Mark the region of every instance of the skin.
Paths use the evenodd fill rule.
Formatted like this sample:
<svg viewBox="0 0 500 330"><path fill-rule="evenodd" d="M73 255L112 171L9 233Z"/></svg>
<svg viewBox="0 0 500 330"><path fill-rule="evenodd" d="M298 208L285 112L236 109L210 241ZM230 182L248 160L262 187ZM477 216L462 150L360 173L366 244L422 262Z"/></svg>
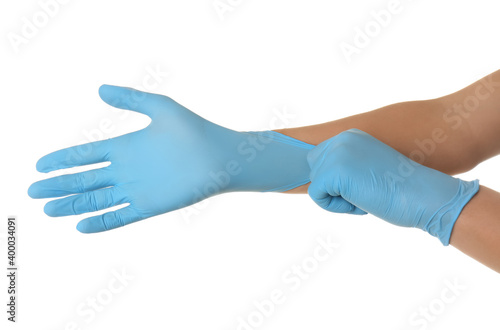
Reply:
<svg viewBox="0 0 500 330"><path fill-rule="evenodd" d="M419 163L451 175L462 173L472 169L480 163L500 153L500 70L491 74L456 92L439 98L433 99L398 103L368 112L326 123L304 127L276 130L281 133L305 142L316 145L348 129L357 128L371 135ZM480 190L463 209L453 229L450 244L480 262L500 273L500 193L481 185ZM286 192L289 193L307 193L308 184Z"/></svg>
<svg viewBox="0 0 500 330"><path fill-rule="evenodd" d="M486 187L482 186L478 192L463 209L457 221L454 226L450 240L450 244L469 256L500 273L500 205L500 193Z"/></svg>

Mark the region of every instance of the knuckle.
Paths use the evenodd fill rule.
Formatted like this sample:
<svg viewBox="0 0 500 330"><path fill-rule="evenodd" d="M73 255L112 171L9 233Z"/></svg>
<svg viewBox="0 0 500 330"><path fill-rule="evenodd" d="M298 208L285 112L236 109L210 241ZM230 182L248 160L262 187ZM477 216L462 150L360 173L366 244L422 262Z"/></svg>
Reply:
<svg viewBox="0 0 500 330"><path fill-rule="evenodd" d="M82 193L86 191L86 173L84 172L76 175L76 184L77 192Z"/></svg>
<svg viewBox="0 0 500 330"><path fill-rule="evenodd" d="M114 200L114 195L110 189L105 189L105 193L103 199L104 197L104 204L107 208L108 207L115 205Z"/></svg>
<svg viewBox="0 0 500 330"><path fill-rule="evenodd" d="M102 225L102 226L106 231L111 229L113 229L109 227L107 223L105 215L101 216L100 218Z"/></svg>
<svg viewBox="0 0 500 330"><path fill-rule="evenodd" d="M97 197L96 196L94 193L87 193L86 195L85 193L86 199L86 201L90 211L95 211L99 210Z"/></svg>
<svg viewBox="0 0 500 330"><path fill-rule="evenodd" d="M117 227L121 227L125 225L124 219L123 218L120 212L115 212L114 215L116 226Z"/></svg>
<svg viewBox="0 0 500 330"><path fill-rule="evenodd" d="M336 140L339 142L337 143L342 143L346 142L350 140L353 134L351 130L347 130L342 132L337 135Z"/></svg>
<svg viewBox="0 0 500 330"><path fill-rule="evenodd" d="M108 230L124 226L125 224L122 217L119 212L116 211L114 212L107 213L102 216L103 226L106 230Z"/></svg>
<svg viewBox="0 0 500 330"><path fill-rule="evenodd" d="M172 105L173 101L170 97L164 95L156 94L152 94L154 95L150 95L150 106L154 109L161 112L168 108Z"/></svg>
<svg viewBox="0 0 500 330"><path fill-rule="evenodd" d="M339 141L344 144L354 145L363 141L366 137L366 133L358 129L350 129L348 130L343 132L338 135L339 137Z"/></svg>
<svg viewBox="0 0 500 330"><path fill-rule="evenodd" d="M155 96L157 97L157 102L162 103L166 103L173 102L173 100L169 97L165 95L156 94Z"/></svg>

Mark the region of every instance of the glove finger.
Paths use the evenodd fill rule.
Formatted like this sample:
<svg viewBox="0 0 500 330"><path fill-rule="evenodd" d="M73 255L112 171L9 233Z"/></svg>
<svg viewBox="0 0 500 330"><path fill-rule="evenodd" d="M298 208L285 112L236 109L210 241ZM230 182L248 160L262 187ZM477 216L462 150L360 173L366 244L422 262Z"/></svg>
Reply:
<svg viewBox="0 0 500 330"><path fill-rule="evenodd" d="M105 231L126 225L143 219L133 207L129 206L112 212L108 212L101 215L91 217L84 219L79 222L77 226L77 230L83 233L93 233Z"/></svg>
<svg viewBox="0 0 500 330"><path fill-rule="evenodd" d="M339 213L360 214L358 215L366 214L366 212L358 208L354 205L342 198L339 194L335 192L331 189L327 189L325 185L325 180L319 179L315 181L312 181L308 189L308 193L315 203L322 208L331 212Z"/></svg>
<svg viewBox="0 0 500 330"><path fill-rule="evenodd" d="M325 181L321 179L311 181L308 191L308 194L316 204L322 208L332 212L343 213L351 211L351 207L342 203L343 199L339 195L332 192L329 192L325 185ZM333 202L337 200L336 199L341 201L337 202Z"/></svg>
<svg viewBox="0 0 500 330"><path fill-rule="evenodd" d="M358 213L358 208L341 197L339 196L330 196L330 198L326 198L321 200L314 200L319 206L328 211L336 213L362 214L366 213Z"/></svg>
<svg viewBox="0 0 500 330"><path fill-rule="evenodd" d="M28 190L28 195L33 198L47 198L60 197L72 194L85 192L107 187L113 185L108 167L105 167L84 172L59 176L52 178L36 182L31 185Z"/></svg>
<svg viewBox="0 0 500 330"><path fill-rule="evenodd" d="M325 153L327 153L330 146L334 141L333 138L330 139L322 142L309 151L307 156L307 160L309 165L312 170L314 170L320 167L325 157Z"/></svg>
<svg viewBox="0 0 500 330"><path fill-rule="evenodd" d="M307 159L309 166L311 169L315 167L316 163L317 160L323 151L323 148L318 145L309 151L307 155Z"/></svg>
<svg viewBox="0 0 500 330"><path fill-rule="evenodd" d="M107 85L102 85L99 89L99 94L102 100L111 106L122 109L135 111L146 115L153 119L157 111L168 98L162 95L143 92L132 88Z"/></svg>
<svg viewBox="0 0 500 330"><path fill-rule="evenodd" d="M36 169L40 172L45 173L60 169L69 168L77 166L92 164L107 161L110 149L110 139L98 141L63 149L48 154L39 159L36 165Z"/></svg>
<svg viewBox="0 0 500 330"><path fill-rule="evenodd" d="M83 213L92 212L104 209L121 204L126 202L126 197L122 190L115 187L111 187L87 192L80 194L74 195L64 198L51 201L46 204L43 211L48 215L54 217L82 214Z"/></svg>
<svg viewBox="0 0 500 330"><path fill-rule="evenodd" d="M367 212L352 204L354 208L351 212L347 212L347 213L357 215L364 215L368 214Z"/></svg>

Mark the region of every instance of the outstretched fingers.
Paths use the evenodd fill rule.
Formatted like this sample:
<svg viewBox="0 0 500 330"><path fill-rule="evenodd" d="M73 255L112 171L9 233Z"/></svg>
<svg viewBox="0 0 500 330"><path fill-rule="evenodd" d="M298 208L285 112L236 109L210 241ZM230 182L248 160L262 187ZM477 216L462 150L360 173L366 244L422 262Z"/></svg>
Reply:
<svg viewBox="0 0 500 330"><path fill-rule="evenodd" d="M80 221L77 226L77 230L83 233L95 233L105 231L124 226L126 225L143 219L135 209L131 206L128 206L112 212L108 212L100 215L87 218Z"/></svg>
<svg viewBox="0 0 500 330"><path fill-rule="evenodd" d="M44 210L45 213L50 216L55 217L71 215L75 215L102 210L114 206L122 204L126 202L126 196L122 191L122 190L116 187L112 187L108 188L105 188L74 195L67 197L50 201L45 205Z"/></svg>
<svg viewBox="0 0 500 330"><path fill-rule="evenodd" d="M63 175L35 182L28 188L28 195L33 198L48 198L61 197L77 193L81 193L111 186L114 184L110 170L108 167L96 169L73 174Z"/></svg>
<svg viewBox="0 0 500 330"><path fill-rule="evenodd" d="M36 165L36 168L39 172L46 173L56 170L97 163L104 162L109 160L109 156L111 140L107 138L107 140L98 141L71 147L59 150L46 155L39 159Z"/></svg>

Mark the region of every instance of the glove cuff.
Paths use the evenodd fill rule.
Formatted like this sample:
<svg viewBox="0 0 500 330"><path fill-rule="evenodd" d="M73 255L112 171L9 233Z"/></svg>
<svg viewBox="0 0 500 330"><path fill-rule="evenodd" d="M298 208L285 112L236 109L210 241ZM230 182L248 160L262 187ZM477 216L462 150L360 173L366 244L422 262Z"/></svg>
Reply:
<svg viewBox="0 0 500 330"><path fill-rule="evenodd" d="M458 190L454 197L434 214L433 219L425 229L430 234L438 238L444 246L448 246L449 244L451 234L453 227L459 216L462 210L465 206L478 191L479 189L479 180L470 181L465 181L458 179L459 183Z"/></svg>
<svg viewBox="0 0 500 330"><path fill-rule="evenodd" d="M231 186L229 190L236 191L283 192L305 184L310 181L309 176L310 169L307 160L307 153L315 146L274 131L263 131L255 132L251 131L249 132L243 132L242 139L237 148L237 159L242 168L241 174L234 177Z"/></svg>

